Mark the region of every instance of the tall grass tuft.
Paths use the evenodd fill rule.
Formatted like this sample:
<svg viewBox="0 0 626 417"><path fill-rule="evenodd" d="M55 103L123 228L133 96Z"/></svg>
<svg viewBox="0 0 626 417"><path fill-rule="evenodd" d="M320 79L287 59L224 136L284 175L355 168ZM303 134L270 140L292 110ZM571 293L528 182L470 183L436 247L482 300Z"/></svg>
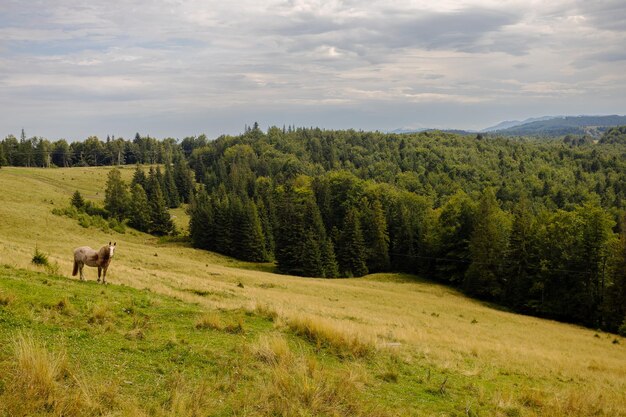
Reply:
<svg viewBox="0 0 626 417"><path fill-rule="evenodd" d="M381 414L364 406L359 399L359 393L364 383L363 375L348 370L340 372L329 372L313 358L304 356L292 355L289 360L283 360L277 364L273 364L269 381L264 381L263 386L259 387L258 396L255 400L255 406L261 415L291 416L377 416Z"/></svg>
<svg viewBox="0 0 626 417"><path fill-rule="evenodd" d="M360 335L352 332L347 329L342 329L330 322L324 320L318 317L304 316L297 316L289 319L287 323L289 328L296 334L315 344L319 348L325 347L330 349L336 353L339 357L364 357L375 351L375 346L372 340L367 339Z"/></svg>
<svg viewBox="0 0 626 417"><path fill-rule="evenodd" d="M72 417L94 415L95 411L94 404L79 377L70 371L66 356L63 352L52 354L28 334L19 333L14 337L13 348L13 356L6 377L7 384L0 396L0 415L47 415Z"/></svg>
<svg viewBox="0 0 626 417"><path fill-rule="evenodd" d="M275 366L281 364L293 362L294 356L285 338L281 335L273 334L275 335L261 335L256 343L252 345L251 350L254 356L263 362Z"/></svg>

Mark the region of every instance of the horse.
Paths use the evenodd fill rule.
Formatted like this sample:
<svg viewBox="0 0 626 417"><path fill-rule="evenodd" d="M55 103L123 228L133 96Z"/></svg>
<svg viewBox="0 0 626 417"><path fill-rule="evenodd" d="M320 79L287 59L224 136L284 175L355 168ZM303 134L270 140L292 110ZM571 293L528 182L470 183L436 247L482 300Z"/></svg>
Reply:
<svg viewBox="0 0 626 417"><path fill-rule="evenodd" d="M100 278L102 273L102 281L104 285L106 282L106 273L114 254L114 251L116 247L116 242L112 244L109 241L109 244L102 247L97 251L87 246L78 247L74 251L73 277L80 271L80 280L84 281L83 267L86 265L92 267L98 267L98 282L100 282Z"/></svg>

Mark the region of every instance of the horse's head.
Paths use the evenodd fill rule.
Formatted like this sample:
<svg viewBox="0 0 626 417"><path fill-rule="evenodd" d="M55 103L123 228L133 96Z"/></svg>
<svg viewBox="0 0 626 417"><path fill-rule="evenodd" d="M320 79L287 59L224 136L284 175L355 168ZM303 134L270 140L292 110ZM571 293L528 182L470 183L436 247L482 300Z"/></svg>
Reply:
<svg viewBox="0 0 626 417"><path fill-rule="evenodd" d="M116 243L115 241L112 245L110 241L108 245L109 253L109 258L112 258L114 256L114 252L116 247Z"/></svg>

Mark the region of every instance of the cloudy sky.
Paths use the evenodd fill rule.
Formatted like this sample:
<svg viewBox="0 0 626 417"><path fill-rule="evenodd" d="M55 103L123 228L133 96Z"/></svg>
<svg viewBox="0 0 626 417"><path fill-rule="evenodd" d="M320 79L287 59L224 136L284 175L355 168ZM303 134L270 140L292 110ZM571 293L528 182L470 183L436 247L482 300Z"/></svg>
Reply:
<svg viewBox="0 0 626 417"><path fill-rule="evenodd" d="M626 2L622 0L594 1L557 0L471 1L284 0L248 1L169 0L0 0L0 135L16 134L23 128L28 136L75 139L111 134L129 138L136 132L153 136L178 138L205 133L211 137L224 133L240 133L246 125L258 120L261 126L289 124L365 130L426 127L479 129L506 120L546 115L626 114Z"/></svg>

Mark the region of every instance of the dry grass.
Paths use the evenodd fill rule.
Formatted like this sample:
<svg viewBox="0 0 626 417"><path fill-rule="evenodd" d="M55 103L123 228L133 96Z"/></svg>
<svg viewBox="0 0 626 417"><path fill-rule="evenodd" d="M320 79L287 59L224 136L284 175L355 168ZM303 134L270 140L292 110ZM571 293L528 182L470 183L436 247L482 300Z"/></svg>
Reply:
<svg viewBox="0 0 626 417"><path fill-rule="evenodd" d="M108 322L112 321L113 315L111 311L109 306L105 303L97 303L92 306L90 317L88 319L88 323L93 324L103 325Z"/></svg>
<svg viewBox="0 0 626 417"><path fill-rule="evenodd" d="M0 306L8 306L15 301L15 295L11 293L8 293L0 292Z"/></svg>
<svg viewBox="0 0 626 417"><path fill-rule="evenodd" d="M68 416L85 416L98 414L99 408L92 400L90 392L79 376L71 371L64 353L51 354L39 343L27 334L19 333L15 338L13 349L14 359L8 372L9 376L4 392L0 396L0 415L45 415Z"/></svg>
<svg viewBox="0 0 626 417"><path fill-rule="evenodd" d="M279 334L261 335L257 342L251 347L251 351L254 356L265 363L272 365L287 364L293 361L294 357L285 337Z"/></svg>
<svg viewBox="0 0 626 417"><path fill-rule="evenodd" d="M48 255L51 262L58 262L61 272L69 276L72 268L72 248L82 245L97 247L115 238L118 248L108 273L108 281L175 297L213 309L220 308L232 309L260 305L277 320L294 321L295 331L324 345L333 340L340 349L350 353L351 337L327 335L324 326L371 341L399 343L401 351L423 364L452 374L466 376L483 389L484 403L498 404L495 388L487 388L497 380L501 391L511 398L510 409L519 408L525 415L567 412L566 404L574 404L589 412L600 408L605 415L626 416L626 339L617 337L620 344L611 343L616 336L602 334L596 339L592 330L491 309L448 288L397 274L379 274L360 279L329 280L300 278L244 269L251 265L218 255L190 248L181 243L160 244L156 238L140 233L131 233L110 235L98 230L84 229L73 220L52 215L50 209L67 205L72 193L77 189L89 200L102 200L104 191L98 187L106 178L109 168L36 169L4 167L0 172L0 234L0 262L27 269L36 269L30 263L35 244ZM541 404L536 408L524 404L524 391L538 389ZM201 297L184 290L189 288L216 293L232 293L232 298ZM96 280L96 270L88 267L85 271L88 280ZM134 167L122 168L122 175L130 180ZM179 209L177 221L184 223L184 212Z"/></svg>
<svg viewBox="0 0 626 417"><path fill-rule="evenodd" d="M367 380L365 373L357 371L353 368L336 372L329 372L315 359L307 356L301 352L297 353L292 350L284 336L274 334L261 336L251 347L252 354L263 363L271 367L269 380L258 388L258 392L254 407L255 415L296 416L371 416L382 415L369 408L365 407L359 399L359 392Z"/></svg>
<svg viewBox="0 0 626 417"><path fill-rule="evenodd" d="M224 323L219 315L215 312L211 312L202 314L196 321L195 326L196 329L211 329L219 331L223 331L229 333L240 333L244 332L244 326L242 321L240 320L235 323Z"/></svg>
<svg viewBox="0 0 626 417"><path fill-rule="evenodd" d="M298 335L303 337L316 345L319 350L321 347L329 348L342 357L363 357L368 355L374 351L374 343L363 336L348 329L345 325L341 327L329 321L319 317L305 316L296 316L287 320L288 327Z"/></svg>

